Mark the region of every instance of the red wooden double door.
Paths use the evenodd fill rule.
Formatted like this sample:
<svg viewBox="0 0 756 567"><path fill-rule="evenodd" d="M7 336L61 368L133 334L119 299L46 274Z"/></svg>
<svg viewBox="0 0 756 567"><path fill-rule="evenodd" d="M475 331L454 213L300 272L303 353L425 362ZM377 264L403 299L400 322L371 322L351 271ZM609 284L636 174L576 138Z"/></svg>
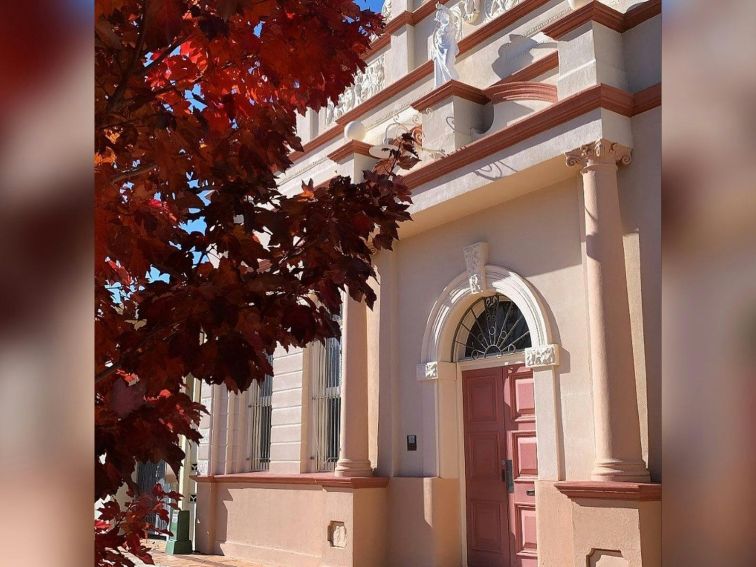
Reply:
<svg viewBox="0 0 756 567"><path fill-rule="evenodd" d="M502 367L471 370L462 372L463 384L467 538L468 567L535 567L537 563L536 535L535 482L537 475L534 388L532 371L522 364Z"/></svg>

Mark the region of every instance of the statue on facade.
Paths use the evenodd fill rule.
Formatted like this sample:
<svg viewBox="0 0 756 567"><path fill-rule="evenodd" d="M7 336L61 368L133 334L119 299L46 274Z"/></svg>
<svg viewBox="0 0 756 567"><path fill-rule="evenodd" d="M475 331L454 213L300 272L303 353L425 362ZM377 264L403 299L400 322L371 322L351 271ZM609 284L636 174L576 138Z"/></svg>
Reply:
<svg viewBox="0 0 756 567"><path fill-rule="evenodd" d="M456 22L451 11L444 5L437 3L435 19L436 27L432 36L432 58L434 62L434 83L437 88L450 80L458 80L458 74L454 66L456 57L458 53Z"/></svg>

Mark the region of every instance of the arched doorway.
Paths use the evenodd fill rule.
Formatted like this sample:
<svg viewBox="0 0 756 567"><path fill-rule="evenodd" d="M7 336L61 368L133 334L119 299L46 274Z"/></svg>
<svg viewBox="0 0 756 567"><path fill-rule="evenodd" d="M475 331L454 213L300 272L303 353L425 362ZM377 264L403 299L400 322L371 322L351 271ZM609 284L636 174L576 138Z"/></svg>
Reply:
<svg viewBox="0 0 756 567"><path fill-rule="evenodd" d="M425 392L435 398L437 430L424 432L428 438L435 434L438 449L436 471L441 478L460 478L460 544L465 565L535 565L537 548L535 532L537 494L533 496L535 480L558 480L564 476L560 450L561 436L558 420L556 370L559 363L559 346L555 343L546 308L538 293L524 278L505 268L485 264L476 272L464 272L446 286L430 312L424 333L421 362L418 366L418 380L428 385ZM468 500L468 478L478 475L466 461L475 458L466 447L469 421L472 394L508 413L502 423L495 426L503 440L498 449L488 448L487 465L489 488L499 493L499 504L485 505L485 498L478 498L472 489ZM499 557L476 557L469 543L473 536L478 538L479 548L497 548ZM483 502L476 521L468 511L470 498ZM500 543L493 542L498 537L492 532L474 532L476 527L498 524ZM477 381L477 393L463 387ZM508 492L508 484L514 485L514 493ZM494 506L498 506L498 514L494 520ZM511 484L508 468L511 459Z"/></svg>
<svg viewBox="0 0 756 567"><path fill-rule="evenodd" d="M498 293L477 299L464 313L454 334L452 358L460 364L463 408L462 414L465 481L465 505L467 562L470 567L493 567L536 566L537 560L535 482L538 474L533 371L524 365L524 350L531 347L530 332L522 312L508 297ZM491 362L482 367L474 362Z"/></svg>

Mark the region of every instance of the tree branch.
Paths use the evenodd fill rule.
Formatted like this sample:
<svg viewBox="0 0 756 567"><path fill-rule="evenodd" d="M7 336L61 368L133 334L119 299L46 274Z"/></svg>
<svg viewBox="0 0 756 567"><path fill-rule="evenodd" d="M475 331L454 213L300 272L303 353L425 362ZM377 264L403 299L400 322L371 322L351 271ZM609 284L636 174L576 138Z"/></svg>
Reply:
<svg viewBox="0 0 756 567"><path fill-rule="evenodd" d="M136 64L141 58L142 50L144 45L146 24L147 8L148 0L144 0L143 7L143 11L137 43L129 64L123 72L120 83L109 100L106 109L107 113L112 112L123 97L127 87L129 78L134 71Z"/></svg>

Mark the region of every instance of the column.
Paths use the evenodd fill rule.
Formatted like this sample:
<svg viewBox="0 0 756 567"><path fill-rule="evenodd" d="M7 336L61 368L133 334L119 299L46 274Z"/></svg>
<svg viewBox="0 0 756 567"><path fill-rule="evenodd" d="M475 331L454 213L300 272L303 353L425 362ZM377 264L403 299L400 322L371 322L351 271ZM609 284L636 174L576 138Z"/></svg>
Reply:
<svg viewBox="0 0 756 567"><path fill-rule="evenodd" d="M347 298L343 306L342 331L342 379L341 390L340 447L339 459L335 468L335 476L350 477L361 477L373 475L369 458L368 435L368 396L367 373L367 323L366 304Z"/></svg>
<svg viewBox="0 0 756 567"><path fill-rule="evenodd" d="M642 459L638 408L636 392L622 227L618 194L617 163L629 164L631 160L630 148L602 139L567 154L567 165L581 165L585 206L586 257L585 272L589 323L595 433L596 459L592 474L592 480L605 481L649 482L649 474Z"/></svg>

